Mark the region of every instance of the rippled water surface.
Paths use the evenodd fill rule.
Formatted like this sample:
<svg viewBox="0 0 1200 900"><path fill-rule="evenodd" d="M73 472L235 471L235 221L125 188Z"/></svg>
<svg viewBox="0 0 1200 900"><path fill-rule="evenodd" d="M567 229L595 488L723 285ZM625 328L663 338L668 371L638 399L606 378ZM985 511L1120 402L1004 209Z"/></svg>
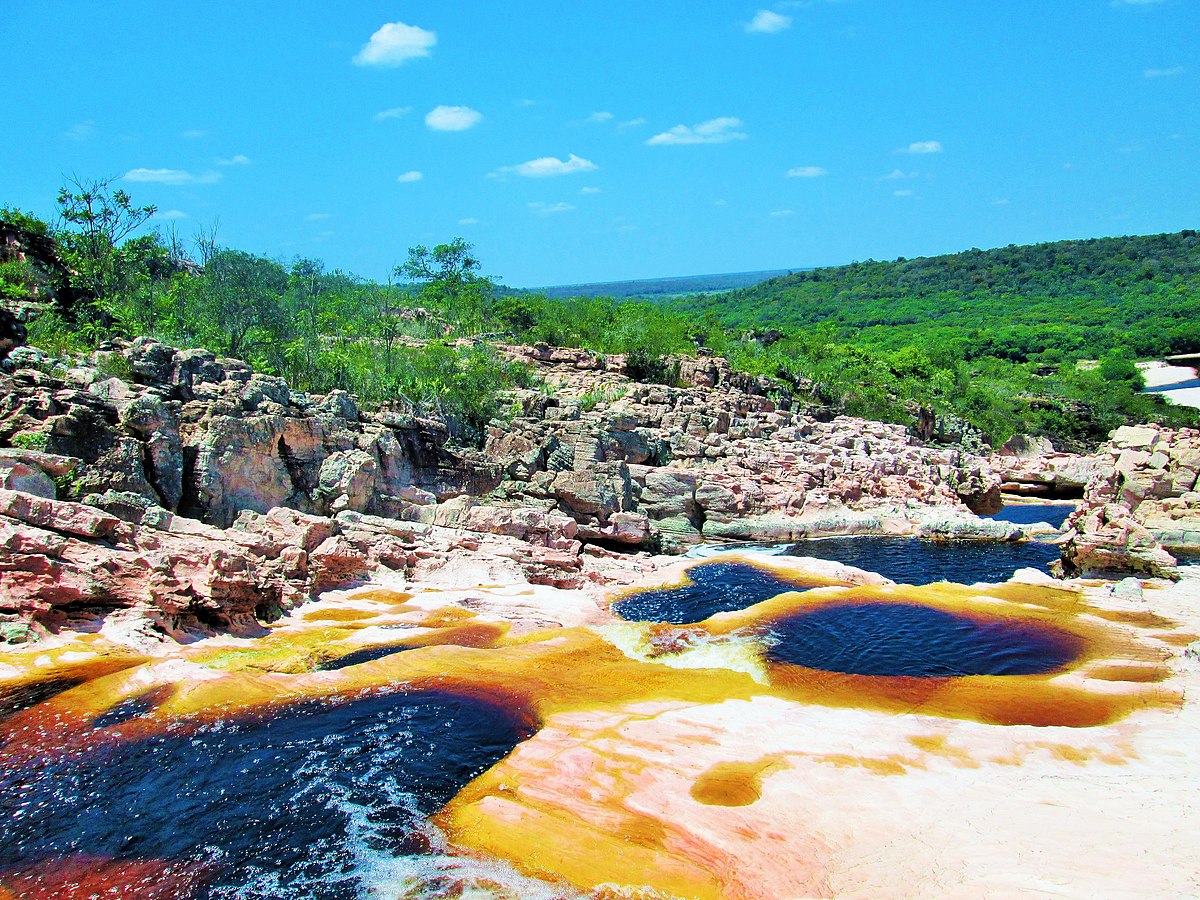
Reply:
<svg viewBox="0 0 1200 900"><path fill-rule="evenodd" d="M626 620L666 622L676 624L700 622L717 613L743 609L782 593L806 589L806 585L776 576L755 566L741 563L709 562L692 567L688 574L692 583L673 588L643 591L613 603L612 610Z"/></svg>
<svg viewBox="0 0 1200 900"><path fill-rule="evenodd" d="M112 743L0 770L0 870L52 872L57 860L85 857L134 861L160 860L193 874L191 896L253 900L288 897L336 900L365 896L380 861L429 852L437 837L426 819L471 779L503 757L528 733L518 718L481 700L428 690L416 693L378 693L350 701L311 701L281 708L267 715L195 727L183 723L167 733L129 743ZM111 725L140 713L131 707L109 718ZM29 875L26 883L36 891L38 876Z"/></svg>
<svg viewBox="0 0 1200 900"><path fill-rule="evenodd" d="M1055 528L1061 528L1068 516L1076 509L1076 505L1072 503L1055 503L1037 504L1006 504L1001 510L988 518L1020 524L1031 524L1044 522Z"/></svg>
<svg viewBox="0 0 1200 900"><path fill-rule="evenodd" d="M897 582L917 585L943 581L965 584L1006 581L1020 568L1034 568L1047 572L1050 563L1059 558L1059 549L1054 545L1035 542L955 541L931 541L912 538L864 537L826 538L799 542L789 546L786 553L792 556L808 556L836 561L882 575Z"/></svg>
<svg viewBox="0 0 1200 900"><path fill-rule="evenodd" d="M976 675L1024 675L1055 671L1073 660L1080 650L1079 642L1068 634L1008 620L979 620L916 604L892 603L852 603L826 607L784 619L772 626L769 655L772 660L826 671L875 676L942 677Z"/></svg>

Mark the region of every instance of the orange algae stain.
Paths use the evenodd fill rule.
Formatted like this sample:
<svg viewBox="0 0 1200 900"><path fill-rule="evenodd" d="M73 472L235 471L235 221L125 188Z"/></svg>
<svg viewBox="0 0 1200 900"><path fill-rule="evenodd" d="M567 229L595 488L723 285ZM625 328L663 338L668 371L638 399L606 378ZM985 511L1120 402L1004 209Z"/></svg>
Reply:
<svg viewBox="0 0 1200 900"><path fill-rule="evenodd" d="M447 627L452 625L459 624L464 620L477 617L477 612L454 606L445 606L429 612L418 624L422 627L433 628Z"/></svg>
<svg viewBox="0 0 1200 900"><path fill-rule="evenodd" d="M751 762L730 762L716 763L703 772L690 788L690 796L703 805L735 807L751 805L760 799L762 794L762 779L765 774L782 767L783 759L776 754Z"/></svg>
<svg viewBox="0 0 1200 900"><path fill-rule="evenodd" d="M926 735L913 735L908 737L908 741L915 747L928 755L940 757L948 760L960 767L967 768L979 768L981 763L964 750L951 745L946 735L942 734L930 734Z"/></svg>
<svg viewBox="0 0 1200 900"><path fill-rule="evenodd" d="M413 594L385 588L367 588L353 592L350 598L354 600L367 600L390 605L403 605L413 598Z"/></svg>
<svg viewBox="0 0 1200 900"><path fill-rule="evenodd" d="M912 768L923 768L914 760L896 755L885 757L866 757L847 754L830 754L805 755L807 758L819 763L842 768L854 768L863 769L873 774L886 776L905 775Z"/></svg>
<svg viewBox="0 0 1200 900"><path fill-rule="evenodd" d="M1173 647L1186 647L1200 639L1200 635L1186 632L1171 632L1169 633L1157 633L1152 636L1163 643Z"/></svg>
<svg viewBox="0 0 1200 900"><path fill-rule="evenodd" d="M1141 683L1159 683L1170 677L1170 669L1164 665L1143 665L1116 662L1091 666L1086 671L1086 677L1102 681Z"/></svg>
<svg viewBox="0 0 1200 900"><path fill-rule="evenodd" d="M62 859L45 861L37 866L0 874L0 900L11 897L23 900L93 900L97 898L126 898L140 900L179 900L193 895L203 887L205 872L204 867L161 860L121 860L75 855Z"/></svg>
<svg viewBox="0 0 1200 900"><path fill-rule="evenodd" d="M320 609L303 614L303 620L310 621L353 622L377 617L379 612L352 608L335 608L333 609Z"/></svg>

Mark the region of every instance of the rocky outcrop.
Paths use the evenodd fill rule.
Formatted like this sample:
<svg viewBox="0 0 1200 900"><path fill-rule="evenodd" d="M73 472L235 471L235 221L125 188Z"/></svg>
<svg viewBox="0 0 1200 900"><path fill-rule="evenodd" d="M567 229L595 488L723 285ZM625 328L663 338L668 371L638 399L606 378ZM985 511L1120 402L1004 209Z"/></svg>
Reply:
<svg viewBox="0 0 1200 900"><path fill-rule="evenodd" d="M1086 488L1083 505L1068 521L1069 530L1063 553L1064 573L1152 573L1170 575L1174 561L1168 551L1177 553L1200 550L1200 492L1197 483L1200 473L1200 431L1193 429L1174 430L1153 426L1118 427L1092 460L1093 474Z"/></svg>
<svg viewBox="0 0 1200 900"><path fill-rule="evenodd" d="M636 543L655 538L669 545L707 539L781 539L823 532L820 524L839 514L887 508L895 528L904 531L908 508L951 506L969 519L971 510L988 513L998 508L1000 482L985 459L956 447L923 443L902 426L830 415L830 410L774 399L756 383L743 386L722 359L699 359L688 373L696 388L640 384L615 377L606 367L621 365L586 352L545 349L524 355L555 390L552 398L531 392L520 398L525 415L490 431L485 448L486 457L499 465L504 478L485 500L496 503L541 501L544 506L575 518L584 539Z"/></svg>
<svg viewBox="0 0 1200 900"><path fill-rule="evenodd" d="M332 514L345 509L399 517L419 498L445 498L488 484L490 467L478 460L469 466L444 448L447 433L442 423L402 417L390 412L362 413L350 396L338 390L322 398L291 391L282 379L252 373L243 363L199 350L178 351L153 341L141 340L97 352L89 365L70 368L30 347L15 350L0 377L0 440L35 439L52 452L80 460L72 488L78 497L112 490L139 495L153 504L224 528L243 510L263 512L280 505L315 514Z"/></svg>
<svg viewBox="0 0 1200 900"><path fill-rule="evenodd" d="M1073 517L1067 539L1063 544L1061 561L1058 565L1058 573L1066 577L1110 577L1116 575L1137 575L1153 577L1174 577L1176 559L1168 553L1145 526L1138 522L1127 506L1115 503L1089 506Z"/></svg>
<svg viewBox="0 0 1200 900"><path fill-rule="evenodd" d="M1102 456L1058 452L1047 439L1018 435L1005 442L990 459L991 467L1001 479L1000 493L1016 496L1050 500L1077 500L1082 498L1086 487L1092 479L1105 470L1106 464Z"/></svg>
<svg viewBox="0 0 1200 900"><path fill-rule="evenodd" d="M535 366L544 386L513 395L521 414L489 429L483 448L449 447L446 426L384 409L365 413L345 391L315 397L201 349L180 351L150 340L107 344L84 361L68 364L30 348L18 348L0 368L0 443L19 445L0 451L0 519L8 529L0 619L14 627L51 628L76 619L129 609L169 635L207 628L245 629L327 586L344 583L381 567L411 575L450 565L459 554L474 553L530 582L572 587L616 577L613 553L677 548L703 540L788 540L825 534L884 533L1011 539L1024 536L1016 526L982 522L970 512L993 509L1000 481L986 460L959 447L924 443L902 427L840 416L772 390L773 381L735 374L723 360L707 357L680 362L680 386L635 383L621 377L622 359L546 347L505 349Z"/></svg>
<svg viewBox="0 0 1200 900"><path fill-rule="evenodd" d="M474 506L466 497L459 505L462 516L445 516L438 524L402 521L345 510L332 519L279 506L263 514L244 509L230 528L217 528L139 502L140 496L110 492L92 497L96 506L15 491L0 490L0 640L16 642L67 626L95 623L114 615L160 635L182 640L217 630L255 634L261 621L271 619L319 592L387 569L408 578L425 577L443 569L453 573L466 557L505 561L514 576L534 584L570 587L634 578L644 567L626 565L618 573L603 550L586 552L574 535L574 520L533 510L502 510ZM107 505L123 515L109 513L99 506Z"/></svg>

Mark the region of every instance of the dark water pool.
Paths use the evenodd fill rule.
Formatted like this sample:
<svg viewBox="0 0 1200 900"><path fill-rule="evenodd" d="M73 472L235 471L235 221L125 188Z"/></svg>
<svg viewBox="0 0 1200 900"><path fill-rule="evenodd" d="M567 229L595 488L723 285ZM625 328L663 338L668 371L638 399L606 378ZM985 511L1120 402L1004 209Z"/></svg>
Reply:
<svg viewBox="0 0 1200 900"><path fill-rule="evenodd" d="M326 660L317 666L318 671L333 671L373 661L411 649L408 645L393 644L364 648L341 656Z"/></svg>
<svg viewBox="0 0 1200 900"><path fill-rule="evenodd" d="M943 677L977 675L1024 675L1055 671L1073 660L1081 650L1078 640L1069 634L1005 620L981 621L916 604L892 603L854 603L823 608L781 620L771 628L770 659L826 671L875 676Z"/></svg>
<svg viewBox="0 0 1200 900"><path fill-rule="evenodd" d="M1035 542L955 541L932 541L909 538L863 536L857 537L816 539L791 544L785 553L792 556L808 556L835 561L867 570L901 583L918 585L941 581L968 584L979 582L1004 582L1020 568L1031 568L1048 571L1049 564L1061 556L1057 546Z"/></svg>
<svg viewBox="0 0 1200 900"><path fill-rule="evenodd" d="M425 852L429 847L427 817L529 735L526 725L513 715L482 701L440 691L377 693L356 700L307 702L282 708L264 716L188 728L128 744L111 745L14 768L0 758L0 870L23 871L80 854L124 860L162 860L203 868L202 885L190 896L250 900L298 897L329 900L367 896L363 860L381 854L388 858Z"/></svg>
<svg viewBox="0 0 1200 900"><path fill-rule="evenodd" d="M806 585L781 578L751 565L740 563L709 562L693 566L688 573L693 583L681 587L644 591L617 601L612 607L615 613L626 620L663 622L682 624L699 622L717 613L743 609L785 592L806 589Z"/></svg>
<svg viewBox="0 0 1200 900"><path fill-rule="evenodd" d="M1007 504L997 513L987 518L1024 525L1044 522L1059 530L1070 514L1076 509L1076 505L1071 503L1055 503L1053 504Z"/></svg>

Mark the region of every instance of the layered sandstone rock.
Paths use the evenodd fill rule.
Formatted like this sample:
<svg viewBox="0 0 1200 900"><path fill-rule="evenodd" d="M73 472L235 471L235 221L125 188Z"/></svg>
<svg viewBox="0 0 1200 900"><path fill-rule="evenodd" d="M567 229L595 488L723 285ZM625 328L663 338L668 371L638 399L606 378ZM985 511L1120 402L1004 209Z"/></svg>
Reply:
<svg viewBox="0 0 1200 900"><path fill-rule="evenodd" d="M1193 429L1171 430L1155 426L1119 427L1095 455L1093 476L1087 485L1083 506L1068 523L1072 530L1064 547L1063 569L1066 574L1136 573L1170 574L1175 560L1166 551L1188 551L1200 549L1200 494L1197 490L1197 480L1200 475L1200 431Z"/></svg>
<svg viewBox="0 0 1200 900"><path fill-rule="evenodd" d="M604 551L587 551L573 536L573 520L532 510L467 509L471 530L396 520L346 511L331 519L279 506L263 514L244 509L230 528L221 529L137 503L138 495L95 495L127 515L120 517L94 506L0 488L0 641L19 642L64 627L91 627L114 613L125 616L142 632L184 640L216 630L247 633L326 588L350 583L386 569L406 578L430 578L443 569L453 584L466 560L499 561L512 581L568 587L628 581L655 564L650 560L617 566ZM130 510L140 510L141 524L132 524Z"/></svg>

